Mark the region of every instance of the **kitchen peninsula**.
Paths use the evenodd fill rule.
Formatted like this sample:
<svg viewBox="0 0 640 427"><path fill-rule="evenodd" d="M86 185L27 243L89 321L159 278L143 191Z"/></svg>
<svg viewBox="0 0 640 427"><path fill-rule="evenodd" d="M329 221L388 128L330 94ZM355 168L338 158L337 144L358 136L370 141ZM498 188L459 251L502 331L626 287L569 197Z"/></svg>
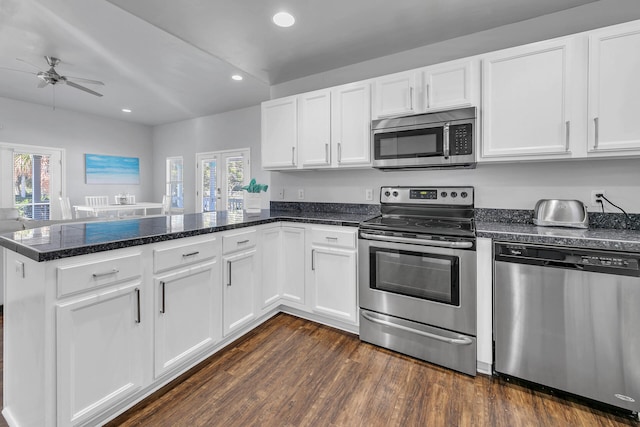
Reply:
<svg viewBox="0 0 640 427"><path fill-rule="evenodd" d="M96 425L105 422L280 311L357 333L356 261L357 257L357 223L376 214L357 208L351 213L263 210L259 215L212 213L154 217L105 222L59 224L32 230L25 230L0 237L6 269L5 277L4 416L12 426Z"/></svg>

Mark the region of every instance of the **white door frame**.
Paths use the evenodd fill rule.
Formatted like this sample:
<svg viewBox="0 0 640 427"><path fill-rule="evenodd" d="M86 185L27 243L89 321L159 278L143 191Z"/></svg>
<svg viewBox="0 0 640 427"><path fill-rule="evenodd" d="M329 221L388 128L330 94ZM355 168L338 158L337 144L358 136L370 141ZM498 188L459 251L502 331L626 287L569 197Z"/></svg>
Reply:
<svg viewBox="0 0 640 427"><path fill-rule="evenodd" d="M219 186L221 181L226 181L226 169L221 167L223 163L223 159L227 157L238 156L242 156L246 159L247 171L243 176L244 185L248 185L250 181L251 171L250 148L214 151L208 152L196 153L196 163L195 208L194 213L203 213L201 196L203 189L200 166L202 161L206 159L215 158L218 163L216 168L217 172L216 182ZM220 210L220 207L226 207L226 188L222 193L220 198L216 205L216 210Z"/></svg>

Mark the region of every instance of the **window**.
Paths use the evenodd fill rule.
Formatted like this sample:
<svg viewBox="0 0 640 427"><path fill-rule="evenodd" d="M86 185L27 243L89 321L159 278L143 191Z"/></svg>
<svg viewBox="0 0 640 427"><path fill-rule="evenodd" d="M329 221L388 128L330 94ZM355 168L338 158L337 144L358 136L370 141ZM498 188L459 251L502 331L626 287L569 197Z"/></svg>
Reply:
<svg viewBox="0 0 640 427"><path fill-rule="evenodd" d="M183 161L182 157L168 157L166 161L166 189L165 194L171 196L171 208L184 208L183 201Z"/></svg>
<svg viewBox="0 0 640 427"><path fill-rule="evenodd" d="M196 197L196 212L230 211L242 211L243 207L244 192L241 188L249 183L250 175L250 150L246 149L222 151L197 154L198 186Z"/></svg>
<svg viewBox="0 0 640 427"><path fill-rule="evenodd" d="M50 220L51 202L50 173L51 156L40 154L14 152L13 157L13 165L14 205L19 211L21 216L39 220Z"/></svg>

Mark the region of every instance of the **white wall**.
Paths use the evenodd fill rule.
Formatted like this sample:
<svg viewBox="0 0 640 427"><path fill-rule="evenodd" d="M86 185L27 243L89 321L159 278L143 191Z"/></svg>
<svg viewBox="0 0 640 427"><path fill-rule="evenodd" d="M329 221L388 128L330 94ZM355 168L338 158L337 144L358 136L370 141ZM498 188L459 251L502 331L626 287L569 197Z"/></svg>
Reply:
<svg viewBox="0 0 640 427"><path fill-rule="evenodd" d="M184 184L185 190L184 199L185 213L195 212L195 187L196 183L195 160L196 153L242 148L249 148L251 157L251 177L256 179L258 183L270 185L270 174L262 170L261 165L260 136L260 106L247 108L154 127L153 131L154 151L154 184L153 191L156 197L161 197L165 192L165 170L166 158L172 156L183 156L184 166ZM263 199L263 207L268 209L268 196ZM272 192L270 187L267 196Z"/></svg>
<svg viewBox="0 0 640 427"><path fill-rule="evenodd" d="M84 203L84 195L108 195L112 197L121 192L127 192L136 195L137 200L152 200L152 127L80 113L14 100L0 97L0 143L31 145L65 149L65 153L66 193L72 205ZM84 153L139 157L141 181L139 185L89 185L85 183L85 174Z"/></svg>

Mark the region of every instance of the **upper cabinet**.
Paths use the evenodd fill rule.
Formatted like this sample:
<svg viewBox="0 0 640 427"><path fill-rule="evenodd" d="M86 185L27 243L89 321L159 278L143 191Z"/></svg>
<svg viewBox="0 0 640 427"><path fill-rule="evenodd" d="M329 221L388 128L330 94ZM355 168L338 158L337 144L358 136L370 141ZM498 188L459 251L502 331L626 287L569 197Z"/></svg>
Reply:
<svg viewBox="0 0 640 427"><path fill-rule="evenodd" d="M270 101L262 103L262 145L263 167L272 170L295 169L313 169L367 166L371 164L370 131L370 83L361 82Z"/></svg>
<svg viewBox="0 0 640 427"><path fill-rule="evenodd" d="M419 69L378 78L374 80L373 109L373 119L423 113L431 111L477 105L478 83L476 60L472 58L444 63Z"/></svg>
<svg viewBox="0 0 640 427"><path fill-rule="evenodd" d="M293 96L265 102L262 103L261 114L262 163L262 166L266 169L292 169L297 167L297 139L298 135L297 122L297 97Z"/></svg>
<svg viewBox="0 0 640 427"><path fill-rule="evenodd" d="M634 149L637 153L640 149L640 79L640 23L634 22L592 32L589 36L588 124L588 148L590 156L620 155Z"/></svg>
<svg viewBox="0 0 640 427"><path fill-rule="evenodd" d="M577 125L572 117L571 102L575 85L575 78L571 74L574 46L570 38L556 41L539 43L491 53L483 57L483 92L482 97L483 127L481 159L498 158L511 159L518 158L571 158L571 127Z"/></svg>

